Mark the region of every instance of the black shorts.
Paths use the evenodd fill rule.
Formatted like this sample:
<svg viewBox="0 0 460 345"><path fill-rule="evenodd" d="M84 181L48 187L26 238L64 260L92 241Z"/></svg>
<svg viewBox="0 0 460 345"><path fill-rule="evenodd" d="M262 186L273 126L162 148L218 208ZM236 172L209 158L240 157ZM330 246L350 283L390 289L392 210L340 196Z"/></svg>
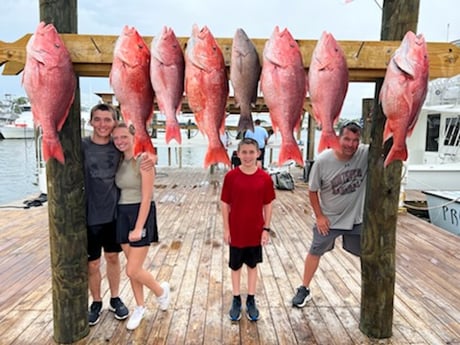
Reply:
<svg viewBox="0 0 460 345"><path fill-rule="evenodd" d="M141 240L134 242L129 242L129 233L135 226L137 219L140 204L124 204L118 205L117 222L116 230L117 236L117 242L123 244L128 243L134 247L149 246L153 242L158 242L158 233L156 213L156 207L154 202L152 202L147 220L144 226L145 232Z"/></svg>
<svg viewBox="0 0 460 345"><path fill-rule="evenodd" d="M88 254L88 261L93 261L98 259L101 257L102 247L106 253L118 253L122 251L121 247L116 239L116 222L114 221L109 223L87 226Z"/></svg>
<svg viewBox="0 0 460 345"><path fill-rule="evenodd" d="M257 264L262 262L262 246L260 245L258 246L241 248L230 246L230 254L229 267L233 270L239 270L242 266L244 264L251 268L256 268Z"/></svg>
<svg viewBox="0 0 460 345"><path fill-rule="evenodd" d="M264 162L265 151L265 147L260 149L258 150L260 150L260 154L257 159L258 160Z"/></svg>

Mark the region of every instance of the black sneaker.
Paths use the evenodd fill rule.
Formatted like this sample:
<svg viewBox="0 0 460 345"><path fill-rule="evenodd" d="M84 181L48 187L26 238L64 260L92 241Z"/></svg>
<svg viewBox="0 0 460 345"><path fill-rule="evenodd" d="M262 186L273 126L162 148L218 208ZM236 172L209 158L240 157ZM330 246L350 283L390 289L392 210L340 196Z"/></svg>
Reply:
<svg viewBox="0 0 460 345"><path fill-rule="evenodd" d="M229 316L230 320L235 321L239 321L241 318L241 298L234 297L233 296L232 306L229 312Z"/></svg>
<svg viewBox="0 0 460 345"><path fill-rule="evenodd" d="M311 300L312 297L309 289L302 285L298 288L297 289L296 295L293 297L292 301L292 305L296 307L301 308L305 306L307 302Z"/></svg>
<svg viewBox="0 0 460 345"><path fill-rule="evenodd" d="M253 299L248 299L246 302L246 312L247 318L251 321L256 321L258 320L260 316L259 311L256 306L255 299L251 298Z"/></svg>
<svg viewBox="0 0 460 345"><path fill-rule="evenodd" d="M88 314L88 322L90 326L96 325L99 322L102 308L102 302L92 302Z"/></svg>
<svg viewBox="0 0 460 345"><path fill-rule="evenodd" d="M129 311L119 297L115 297L117 298L112 298L110 299L110 303L109 310L114 313L114 317L119 320L123 320L127 318L129 314Z"/></svg>

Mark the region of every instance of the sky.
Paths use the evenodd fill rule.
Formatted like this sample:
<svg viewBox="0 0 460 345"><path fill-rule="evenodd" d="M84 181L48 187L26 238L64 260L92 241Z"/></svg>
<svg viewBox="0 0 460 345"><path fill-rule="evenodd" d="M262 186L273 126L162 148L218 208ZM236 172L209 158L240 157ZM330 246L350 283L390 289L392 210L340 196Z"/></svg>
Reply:
<svg viewBox="0 0 460 345"><path fill-rule="evenodd" d="M287 28L296 39L318 39L324 30L331 32L337 40L379 40L380 36L382 0L234 0L230 1L214 0L131 0L127 1L115 0L78 0L78 34L119 35L124 25L134 26L143 36L156 36L164 25L172 27L178 37L189 37L193 23L202 26L207 25L215 37L233 37L236 28L243 28L250 38L269 38L276 24L281 28ZM420 0L418 33L423 33L427 42L447 42L460 39L460 15L458 11L458 0ZM0 41L13 42L27 33L33 33L39 22L39 0L2 0L2 11L0 15ZM367 83L350 83L341 116L345 118L360 118L362 98L374 98L374 85ZM89 106L97 103L99 99L93 92L111 92L108 78L94 78L80 77L80 83L82 104ZM0 75L0 99L7 93L17 97L26 95L21 83L21 76L8 76Z"/></svg>

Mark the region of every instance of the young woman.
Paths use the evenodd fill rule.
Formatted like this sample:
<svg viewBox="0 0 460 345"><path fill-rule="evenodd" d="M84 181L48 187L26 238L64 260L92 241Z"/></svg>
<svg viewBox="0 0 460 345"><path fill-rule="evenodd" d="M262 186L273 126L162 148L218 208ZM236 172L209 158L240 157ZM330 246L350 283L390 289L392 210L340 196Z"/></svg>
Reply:
<svg viewBox="0 0 460 345"><path fill-rule="evenodd" d="M138 327L144 316L145 311L143 287L145 286L152 290L156 296L161 310L167 310L170 299L170 289L167 281L159 284L150 272L144 269L143 265L151 243L158 240L155 204L153 200L154 169L140 169L142 155L134 158L134 128L128 128L125 123L120 123L115 128L112 135L115 146L122 152L122 158L116 174L115 181L120 191L120 198L118 204L117 227L117 238L127 259L126 273L130 280L135 300L137 305L127 324L127 329L133 330Z"/></svg>

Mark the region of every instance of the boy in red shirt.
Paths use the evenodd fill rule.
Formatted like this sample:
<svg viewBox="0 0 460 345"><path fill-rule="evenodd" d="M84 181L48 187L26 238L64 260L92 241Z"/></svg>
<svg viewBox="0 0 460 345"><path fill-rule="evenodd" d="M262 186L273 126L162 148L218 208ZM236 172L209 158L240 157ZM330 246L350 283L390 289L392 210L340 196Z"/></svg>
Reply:
<svg viewBox="0 0 460 345"><path fill-rule="evenodd" d="M275 198L275 193L271 177L264 171L258 167L256 162L260 152L257 142L253 139L245 138L239 142L237 153L241 161L241 165L229 171L224 178L221 196L221 205L224 228L224 242L230 246L230 253L229 266L231 270L233 299L232 306L229 312L229 316L232 321L238 321L241 317L241 309L240 282L242 265L246 264L248 272L248 294L246 302L246 313L249 320L256 322L259 318L259 313L254 298L257 280L257 264L262 262L262 245L266 245L269 241L270 223L272 211L272 202Z"/></svg>

